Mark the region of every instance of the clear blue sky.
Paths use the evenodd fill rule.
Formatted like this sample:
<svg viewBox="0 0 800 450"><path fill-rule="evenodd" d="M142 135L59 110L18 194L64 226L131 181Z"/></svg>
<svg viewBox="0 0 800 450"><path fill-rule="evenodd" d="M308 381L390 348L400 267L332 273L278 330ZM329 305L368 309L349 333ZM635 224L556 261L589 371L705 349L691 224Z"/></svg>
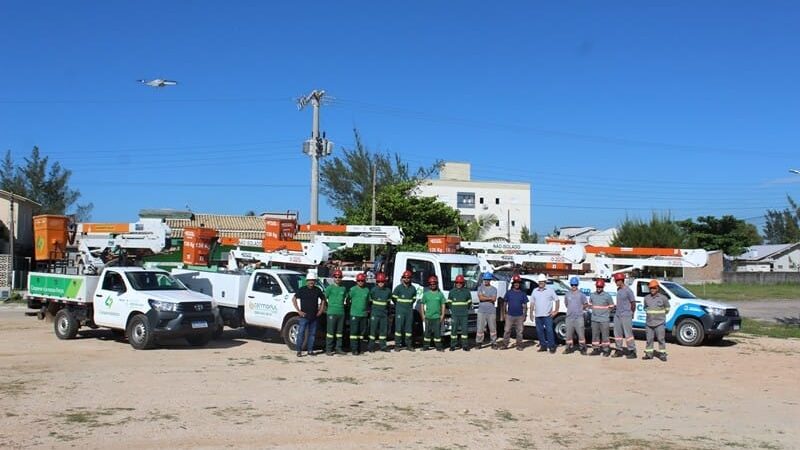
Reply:
<svg viewBox="0 0 800 450"><path fill-rule="evenodd" d="M322 111L322 127L338 147L352 145L355 125L371 148L400 153L412 165L429 165L436 159L472 162L474 179L531 182L533 229L543 234L561 225L615 226L626 215L647 218L652 211L669 212L676 218L731 214L762 226L764 209L786 207L786 193L800 199L800 177L787 171L800 165L800 4L792 1L618 2L284 2L55 2L4 1L0 7L0 147L21 161L34 145L73 172L72 185L94 204L94 221L134 221L140 208L174 208L228 214L299 209L302 220L308 221L310 161L299 149L310 133L311 111L298 112L292 99L320 87L337 99ZM135 79L156 77L179 80L180 86L157 90L137 84ZM332 219L337 211L320 198L320 219Z"/></svg>

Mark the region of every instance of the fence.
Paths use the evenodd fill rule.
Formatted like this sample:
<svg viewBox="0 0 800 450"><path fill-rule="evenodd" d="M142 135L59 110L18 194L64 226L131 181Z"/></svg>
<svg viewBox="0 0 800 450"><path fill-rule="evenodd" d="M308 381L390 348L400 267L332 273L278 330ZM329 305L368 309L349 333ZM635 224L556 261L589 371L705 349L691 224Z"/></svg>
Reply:
<svg viewBox="0 0 800 450"><path fill-rule="evenodd" d="M800 284L800 272L722 272L722 278L724 283L732 283L755 284L767 285L774 284Z"/></svg>

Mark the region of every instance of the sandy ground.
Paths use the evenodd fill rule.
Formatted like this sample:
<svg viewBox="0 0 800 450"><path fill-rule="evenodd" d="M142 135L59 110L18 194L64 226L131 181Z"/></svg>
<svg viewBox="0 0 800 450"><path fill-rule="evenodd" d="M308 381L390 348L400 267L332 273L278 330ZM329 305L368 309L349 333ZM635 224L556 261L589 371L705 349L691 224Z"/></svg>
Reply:
<svg viewBox="0 0 800 450"><path fill-rule="evenodd" d="M53 336L52 325L24 315L24 307L1 306L0 311L0 448L94 448L107 447L150 448L425 448L429 449L498 448L799 448L800 417L800 341L740 336L711 347L690 348L669 345L670 362L537 353L530 346L523 351L422 352L298 358L276 339L251 340L235 330L226 331L223 338L207 348L195 349L177 342L153 351L136 351L107 332L92 332L73 341L60 341Z"/></svg>

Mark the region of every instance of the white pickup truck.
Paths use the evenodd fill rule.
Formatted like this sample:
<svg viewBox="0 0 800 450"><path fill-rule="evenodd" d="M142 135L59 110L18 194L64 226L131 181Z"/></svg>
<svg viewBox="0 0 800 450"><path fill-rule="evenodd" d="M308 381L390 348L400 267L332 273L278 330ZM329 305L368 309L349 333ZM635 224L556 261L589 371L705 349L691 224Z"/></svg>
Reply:
<svg viewBox="0 0 800 450"><path fill-rule="evenodd" d="M215 315L212 298L188 289L163 270L134 267L107 267L98 275L74 275L30 272L28 278L29 293L27 299L28 307L40 311L39 318L54 314L54 332L59 339L74 339L81 326L110 328L118 335L127 337L130 345L136 349L148 349L155 346L157 339L184 337L191 346L204 346L211 340L215 321Z"/></svg>

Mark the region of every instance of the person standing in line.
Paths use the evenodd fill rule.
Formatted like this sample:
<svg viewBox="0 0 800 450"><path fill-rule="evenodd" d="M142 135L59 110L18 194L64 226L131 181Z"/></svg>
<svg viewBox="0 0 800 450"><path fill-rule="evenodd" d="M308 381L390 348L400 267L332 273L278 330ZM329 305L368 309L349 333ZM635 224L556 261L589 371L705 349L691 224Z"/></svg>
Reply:
<svg viewBox="0 0 800 450"><path fill-rule="evenodd" d="M670 309L670 304L668 298L659 292L659 285L658 281L653 279L648 284L650 293L643 300L644 308L646 315L646 345L645 354L642 359L648 360L655 357L665 362L667 361L667 354L665 340L665 327L666 315ZM659 346L659 351L655 353L653 347L654 337L658 340Z"/></svg>
<svg viewBox="0 0 800 450"><path fill-rule="evenodd" d="M468 340L468 332L467 328L468 322L468 315L472 305L472 298L471 293L465 286L465 276L458 274L454 280L455 288L450 290L447 303L450 309L451 319L450 337L451 341L450 346L450 351L455 351L458 343L464 351L469 351Z"/></svg>
<svg viewBox="0 0 800 450"><path fill-rule="evenodd" d="M386 286L386 276L382 271L376 274L376 286L371 289L370 294L371 305L370 328L368 351L375 351L374 345L377 337L381 352L388 352L386 341L388 332L388 319L387 306L392 294L391 289Z"/></svg>
<svg viewBox="0 0 800 450"><path fill-rule="evenodd" d="M605 282L602 278L595 281L596 291L590 294L590 302L592 314L591 318L592 332L592 343L593 349L590 355L594 356L602 354L607 357L610 356L609 327L610 325L610 312L614 305L613 299L609 293L604 291Z"/></svg>
<svg viewBox="0 0 800 450"><path fill-rule="evenodd" d="M316 286L316 272L310 270L306 277L306 285L299 288L295 293L292 299L293 306L300 316L299 323L298 333L296 337L296 349L298 357L302 356L303 342L307 343L307 352L308 356L314 356L314 344L317 327L318 317L324 313L326 308L326 298L322 290Z"/></svg>
<svg viewBox="0 0 800 450"><path fill-rule="evenodd" d="M615 273L613 277L617 286L616 303L614 318L614 339L616 348L612 357L616 358L625 356L629 359L637 359L635 341L632 325L633 313L636 307L636 301L634 293L625 283L625 275L622 273Z"/></svg>
<svg viewBox="0 0 800 450"><path fill-rule="evenodd" d="M342 345L343 339L342 335L345 318L345 313L344 304L347 293L347 288L342 283L343 276L342 271L337 269L333 273L334 283L328 286L325 290L325 295L327 302L326 319L327 317L326 338L326 354L330 356L334 354L334 343L335 345L335 354L344 354Z"/></svg>
<svg viewBox="0 0 800 450"><path fill-rule="evenodd" d="M396 287L392 293L392 297L395 303L395 351L399 351L405 348L410 351L414 352L412 330L414 318L414 314L413 304L416 298L417 293L416 289L411 283L412 272L408 270L403 272L401 279L401 284Z"/></svg>
<svg viewBox="0 0 800 450"><path fill-rule="evenodd" d="M428 339L434 344L437 351L444 351L441 340L441 318L444 317L446 300L438 285L438 279L434 274L428 278L429 288L423 294L421 301L422 313L425 320L425 327L423 341L423 351L429 350Z"/></svg>
<svg viewBox="0 0 800 450"><path fill-rule="evenodd" d="M476 342L475 349L477 350L482 348L485 330L488 325L491 345L491 349L497 349L497 332L496 311L497 289L490 284L493 277L491 273L487 272L482 275L483 283L479 288L477 292L479 301L477 316L477 323Z"/></svg>
<svg viewBox="0 0 800 450"><path fill-rule="evenodd" d="M584 318L584 312L588 304L588 298L578 289L579 281L578 277L572 276L569 281L570 285L570 289L565 295L565 304L567 308L566 322L566 339L567 347L563 353L570 354L575 351L574 344L574 336L577 334L580 353L586 355L585 327Z"/></svg>
<svg viewBox="0 0 800 450"><path fill-rule="evenodd" d="M553 317L558 314L559 306L559 300L553 289L547 287L547 278L545 274L540 274L537 279L538 287L532 291L532 307L530 315L532 320L534 321L539 341L539 352L549 351L553 355L556 351L556 345L553 326Z"/></svg>
<svg viewBox="0 0 800 450"><path fill-rule="evenodd" d="M367 309L370 291L365 285L366 281L366 276L363 272L356 275L356 285L349 289L350 309L350 338L351 354L358 355L362 353L362 343L368 331L367 326L368 322Z"/></svg>
<svg viewBox="0 0 800 450"><path fill-rule="evenodd" d="M512 329L516 331L516 350L522 351L524 323L527 313L528 296L521 289L521 277L516 273L512 278L511 289L506 293L505 300L505 312L506 318L505 327L501 349L507 349L509 346Z"/></svg>

